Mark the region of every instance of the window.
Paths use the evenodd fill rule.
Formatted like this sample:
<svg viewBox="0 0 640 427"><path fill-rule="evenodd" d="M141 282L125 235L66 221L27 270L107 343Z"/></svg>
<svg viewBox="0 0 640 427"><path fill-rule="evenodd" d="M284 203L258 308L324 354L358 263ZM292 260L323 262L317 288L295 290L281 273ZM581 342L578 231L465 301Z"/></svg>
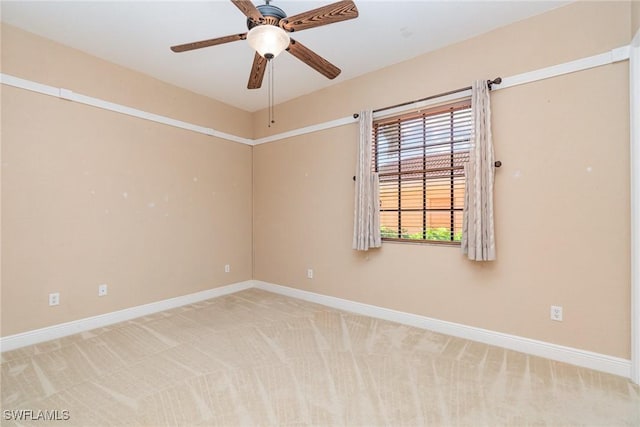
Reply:
<svg viewBox="0 0 640 427"><path fill-rule="evenodd" d="M459 244L461 239L465 184L464 163L468 161L472 126L472 113L469 99L463 101L392 117L375 120L373 124L373 167L380 177L380 210L381 232L383 240L410 241Z"/></svg>

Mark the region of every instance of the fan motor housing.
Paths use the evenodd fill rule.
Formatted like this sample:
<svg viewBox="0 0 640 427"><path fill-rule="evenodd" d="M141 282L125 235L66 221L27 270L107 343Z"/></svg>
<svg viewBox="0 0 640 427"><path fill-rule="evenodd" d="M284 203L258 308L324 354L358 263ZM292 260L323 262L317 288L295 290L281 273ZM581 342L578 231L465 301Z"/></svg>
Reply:
<svg viewBox="0 0 640 427"><path fill-rule="evenodd" d="M255 6L265 18L264 24L277 25L280 20L287 17L286 13L281 9L279 7L267 4ZM250 19L247 19L247 26L249 30L250 30L256 26L263 25Z"/></svg>

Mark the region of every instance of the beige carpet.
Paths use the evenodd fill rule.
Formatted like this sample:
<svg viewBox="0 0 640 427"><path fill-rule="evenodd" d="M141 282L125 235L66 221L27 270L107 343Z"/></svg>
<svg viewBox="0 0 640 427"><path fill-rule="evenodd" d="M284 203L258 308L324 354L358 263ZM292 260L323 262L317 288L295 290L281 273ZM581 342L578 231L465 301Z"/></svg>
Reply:
<svg viewBox="0 0 640 427"><path fill-rule="evenodd" d="M525 425L640 425L640 390L626 379L393 323L347 313L254 289L100 329L2 354L2 425L110 426L115 425L173 426L188 425L347 425L468 425L472 426ZM16 421L6 419L13 409L31 410L34 419L40 410L56 411L59 418L69 415L69 421Z"/></svg>

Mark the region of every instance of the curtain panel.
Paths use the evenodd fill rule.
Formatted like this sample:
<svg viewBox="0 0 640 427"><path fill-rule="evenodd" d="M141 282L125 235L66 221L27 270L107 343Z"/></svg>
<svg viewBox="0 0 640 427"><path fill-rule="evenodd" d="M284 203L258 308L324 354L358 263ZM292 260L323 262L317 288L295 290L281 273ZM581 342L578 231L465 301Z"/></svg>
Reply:
<svg viewBox="0 0 640 427"><path fill-rule="evenodd" d="M490 89L486 80L477 80L472 85L472 98L471 105L473 113L473 126L469 161L465 165L465 177L466 181L464 210L463 215L463 226L461 246L463 252L473 261L491 261L496 259L495 248L493 197L494 179L494 152L492 139L491 126Z"/></svg>
<svg viewBox="0 0 640 427"><path fill-rule="evenodd" d="M373 115L371 109L359 113L359 123L360 129L357 150L355 193L354 222L353 242L352 246L354 250L366 251L371 248L381 247L380 219L379 179L378 174L372 171L372 120Z"/></svg>

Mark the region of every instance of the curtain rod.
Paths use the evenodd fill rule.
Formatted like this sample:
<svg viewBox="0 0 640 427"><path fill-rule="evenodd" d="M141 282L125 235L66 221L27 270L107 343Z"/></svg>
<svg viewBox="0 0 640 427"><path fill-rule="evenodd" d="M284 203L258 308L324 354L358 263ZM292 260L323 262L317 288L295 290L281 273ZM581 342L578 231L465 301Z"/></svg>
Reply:
<svg viewBox="0 0 640 427"><path fill-rule="evenodd" d="M441 97L465 91L472 89L472 86L462 88L430 96L416 100L406 102L394 105L373 110L373 113L375 113L391 109L408 105ZM502 81L501 77L498 77L493 80L487 80L488 86L491 91L493 84L500 84ZM360 114L356 113L352 115L354 118L358 118Z"/></svg>
<svg viewBox="0 0 640 427"><path fill-rule="evenodd" d="M454 90L416 100L398 104L391 106L373 110L374 113L408 105L415 103L433 99L461 92L472 89L473 87L469 86L464 88ZM501 77L498 77L493 80L487 80L488 87L491 91L493 84L499 84L503 81ZM494 162L494 167L499 169L502 165L502 162L498 160ZM359 113L353 114L353 118L359 118ZM353 176L353 181L356 181L356 176Z"/></svg>

